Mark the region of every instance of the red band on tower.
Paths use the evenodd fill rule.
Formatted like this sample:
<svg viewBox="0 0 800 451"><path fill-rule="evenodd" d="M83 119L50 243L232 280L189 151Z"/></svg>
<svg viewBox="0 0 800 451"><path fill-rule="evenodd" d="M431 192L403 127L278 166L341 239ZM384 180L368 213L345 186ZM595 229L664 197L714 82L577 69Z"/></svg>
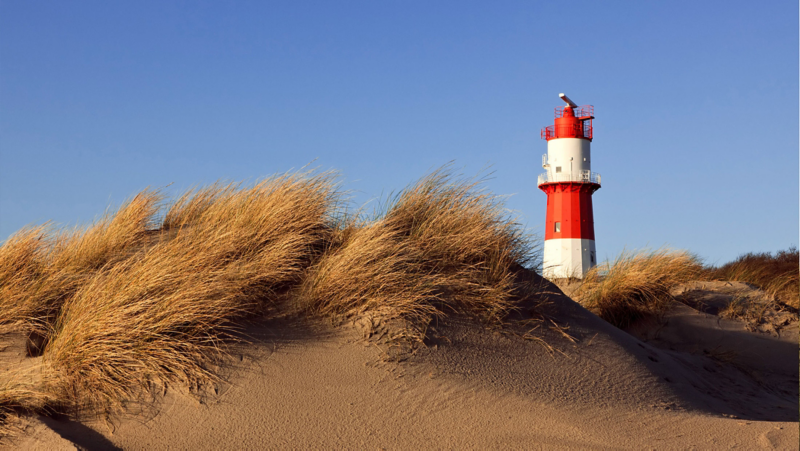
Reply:
<svg viewBox="0 0 800 451"><path fill-rule="evenodd" d="M547 194L547 206L545 239L569 238L574 239L595 239L594 230L592 199L592 195L601 185L594 183L568 182L543 183L539 188ZM559 222L558 232L555 224Z"/></svg>

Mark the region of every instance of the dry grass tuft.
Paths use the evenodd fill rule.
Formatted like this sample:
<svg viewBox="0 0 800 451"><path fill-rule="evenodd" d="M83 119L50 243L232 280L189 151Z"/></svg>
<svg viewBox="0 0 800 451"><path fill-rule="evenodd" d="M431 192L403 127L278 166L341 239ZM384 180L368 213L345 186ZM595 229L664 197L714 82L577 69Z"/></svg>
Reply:
<svg viewBox="0 0 800 451"><path fill-rule="evenodd" d="M696 257L687 252L660 249L652 252L623 252L614 262L601 265L594 268L587 273L582 284L574 294L574 299L592 312L618 327L623 328L628 326L637 319L647 315L661 314L671 301L670 289L679 284L697 279L704 269Z"/></svg>
<svg viewBox="0 0 800 451"><path fill-rule="evenodd" d="M748 293L741 293L734 296L718 313L721 318L740 320L749 331L780 335L782 329L798 321L797 311L780 304L771 296L759 290Z"/></svg>
<svg viewBox="0 0 800 451"><path fill-rule="evenodd" d="M46 381L26 391L4 387L2 393L2 409L87 408L114 411L126 400L136 397L153 382L179 381L191 385L213 380L216 376L205 367L220 355L223 341L234 331L233 319L266 307L287 285L298 284L304 269L319 254L331 231L327 223L337 195L332 173L276 176L250 187L217 185L182 196L165 214L165 227L158 229L157 217L162 197L151 191L142 192L113 215L109 214L88 229L48 234L48 228L29 229L17 234L0 247L2 303L0 312L3 322L24 325L43 337L43 366L48 372ZM24 393L39 393L47 396L33 399Z"/></svg>
<svg viewBox="0 0 800 451"><path fill-rule="evenodd" d="M512 308L512 298L515 294L515 272L533 258L535 251L530 241L504 209L502 200L479 189L480 181L457 179L445 168L429 175L397 195L378 219L359 223L351 222L344 227L317 264L311 268L298 293L299 305L322 315L340 319L368 313L384 321L401 320L405 327L395 333L415 341L421 340L432 317L454 312L467 314L487 320L500 321Z"/></svg>
<svg viewBox="0 0 800 451"><path fill-rule="evenodd" d="M29 295L27 288L35 284L42 277L45 261L47 233L48 226L38 226L24 229L11 236L0 248L0 324L8 324L16 322L25 317L28 307L26 301Z"/></svg>
<svg viewBox="0 0 800 451"><path fill-rule="evenodd" d="M236 185L216 186L194 193L204 201L203 209L186 210L181 202L171 209L166 218L178 218L167 235L146 249L94 277L66 302L53 327L53 338L45 349L44 360L60 375L54 388L61 397L74 400L77 406L113 410L155 381L175 381L191 385L214 381L214 376L204 365L220 357L222 344L234 329L231 320L256 310L275 299L277 290L288 283L297 282L316 245L323 240L327 215L335 193L330 174L318 176L288 175L269 179L247 189Z"/></svg>
<svg viewBox="0 0 800 451"><path fill-rule="evenodd" d="M800 294L798 290L800 283L800 255L796 247L791 247L786 250L778 252L774 255L770 253L750 253L742 255L735 260L719 267L709 268L706 272L706 278L729 281L741 281L759 287L771 298L797 311L800 306Z"/></svg>
<svg viewBox="0 0 800 451"><path fill-rule="evenodd" d="M144 244L148 228L152 228L162 199L160 193L145 190L126 203L114 214L107 213L97 222L88 228L52 233L49 226L28 229L15 235L0 247L0 262L4 263L0 274L0 292L2 292L0 324L15 324L46 337L49 331L49 326L58 314L62 305L96 274L127 258Z"/></svg>
<svg viewBox="0 0 800 451"><path fill-rule="evenodd" d="M449 309L492 320L499 320L512 308L511 301L514 294L514 271L533 260L535 252L532 242L505 208L502 199L481 189L480 180L455 178L447 167L434 172L400 193L389 206L383 220L386 227L403 237L420 250L427 270L444 277L442 300Z"/></svg>
<svg viewBox="0 0 800 451"><path fill-rule="evenodd" d="M41 389L42 384L37 384L30 382L42 380L39 375L33 375L31 371L26 371L20 374L16 374L10 377L4 376L4 382L0 384L0 416L4 413L8 414L14 411L26 411L33 412L45 410L49 406L54 405L57 401L53 394Z"/></svg>
<svg viewBox="0 0 800 451"><path fill-rule="evenodd" d="M9 370L3 374L3 378L0 382L0 439L17 431L10 420L15 419L21 413L39 413L46 412L52 407L60 404L60 400L45 388L45 384L42 383L42 374L40 365L18 370Z"/></svg>
<svg viewBox="0 0 800 451"><path fill-rule="evenodd" d="M300 288L296 298L301 308L310 310L316 314L338 320L368 313L377 317L382 321L402 320L408 328L394 332L419 341L430 318L438 313L432 302L440 298L439 289L444 280L442 276L429 272L419 249L409 245L397 233L379 221L373 224L351 225L342 231L339 243L329 249L316 265L312 267Z"/></svg>
<svg viewBox="0 0 800 451"><path fill-rule="evenodd" d="M730 319L734 319L742 321L749 325L758 325L766 322L766 318L770 312L770 302L758 302L762 300L747 296L738 295L733 297L727 305L719 311L718 315L723 318Z"/></svg>

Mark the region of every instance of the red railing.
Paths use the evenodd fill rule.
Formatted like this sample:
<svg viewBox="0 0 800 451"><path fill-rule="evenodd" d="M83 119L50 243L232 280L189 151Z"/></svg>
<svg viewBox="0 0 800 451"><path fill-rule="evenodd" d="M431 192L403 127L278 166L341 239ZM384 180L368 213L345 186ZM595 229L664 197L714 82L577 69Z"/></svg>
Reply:
<svg viewBox="0 0 800 451"><path fill-rule="evenodd" d="M586 138L590 140L593 139L593 131L592 120L589 119L576 124L573 130L564 130L564 126L560 127L559 134L561 137L568 136L576 136ZM541 138L548 140L557 138L556 133L555 125L551 125L541 129Z"/></svg>
<svg viewBox="0 0 800 451"><path fill-rule="evenodd" d="M546 127L541 130L541 138L544 139L549 140L555 138L555 125L551 125Z"/></svg>
<svg viewBox="0 0 800 451"><path fill-rule="evenodd" d="M594 109L592 105L585 105L573 108L574 116L577 117L581 117L594 116ZM555 108L555 118L559 118L563 117L563 113L565 106L560 106Z"/></svg>
<svg viewBox="0 0 800 451"><path fill-rule="evenodd" d="M578 123L573 127L559 126L558 133L554 124L546 127L541 130L541 138L548 140L560 137L580 137L593 140L593 128L592 119L594 115L594 107L591 105L583 105L573 109L574 116L578 118L587 118ZM555 107L555 119L563 117L565 106Z"/></svg>

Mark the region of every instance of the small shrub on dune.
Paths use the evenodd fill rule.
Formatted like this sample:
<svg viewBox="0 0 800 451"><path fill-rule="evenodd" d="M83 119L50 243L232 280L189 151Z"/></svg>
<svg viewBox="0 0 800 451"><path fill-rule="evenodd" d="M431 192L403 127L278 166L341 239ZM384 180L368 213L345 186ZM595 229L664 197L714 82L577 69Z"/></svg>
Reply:
<svg viewBox="0 0 800 451"><path fill-rule="evenodd" d="M661 314L673 299L669 291L676 285L697 279L704 269L696 257L684 251L673 251L662 249L650 252L624 252L613 262L595 267L586 274L582 284L572 296L582 305L602 318L618 327L625 328L637 319L649 315Z"/></svg>
<svg viewBox="0 0 800 451"><path fill-rule="evenodd" d="M791 247L786 250L778 252L774 255L770 253L749 253L740 256L735 260L719 267L707 269L706 275L708 278L720 280L745 282L758 287L765 291L770 297L795 309L800 308L800 295L797 290L800 285L800 255L796 247Z"/></svg>
<svg viewBox="0 0 800 451"><path fill-rule="evenodd" d="M389 206L384 217L384 226L396 232L420 250L424 264L430 272L444 276L442 300L450 309L492 319L500 319L511 307L511 299L514 294L514 271L530 262L534 256L534 249L529 239L505 208L501 198L481 190L479 181L456 178L445 168L436 171L400 193Z"/></svg>

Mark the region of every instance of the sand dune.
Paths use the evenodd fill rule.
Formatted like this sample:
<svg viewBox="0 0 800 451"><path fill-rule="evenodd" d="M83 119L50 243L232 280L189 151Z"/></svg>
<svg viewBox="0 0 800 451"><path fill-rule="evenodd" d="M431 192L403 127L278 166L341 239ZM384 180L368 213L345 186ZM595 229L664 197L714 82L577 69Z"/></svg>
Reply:
<svg viewBox="0 0 800 451"><path fill-rule="evenodd" d="M572 338L542 326L529 334L534 325L523 304L519 318L507 327L493 328L455 316L431 325L425 345L414 349L393 346L376 336L365 338L353 324L337 328L287 319L251 324L247 331L253 342L237 348L229 365L225 384L190 393L183 387L169 388L154 404L130 405L129 415L107 419L34 418L11 446L26 449L144 449L375 448L398 449L454 448L571 449L798 449L798 362L797 323L774 334L748 331L741 322L724 320L678 303L659 321L634 324L628 332L617 329L582 308L553 285L543 282L551 303L544 312Z"/></svg>

